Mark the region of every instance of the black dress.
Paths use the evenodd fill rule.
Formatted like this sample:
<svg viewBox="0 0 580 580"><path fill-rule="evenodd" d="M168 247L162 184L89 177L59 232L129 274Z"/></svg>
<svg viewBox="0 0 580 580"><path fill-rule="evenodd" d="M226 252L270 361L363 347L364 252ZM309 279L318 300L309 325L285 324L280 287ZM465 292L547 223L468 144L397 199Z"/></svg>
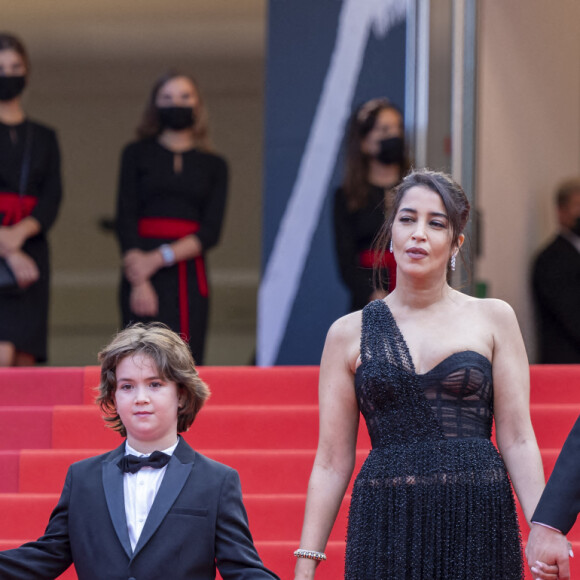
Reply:
<svg viewBox="0 0 580 580"><path fill-rule="evenodd" d="M523 571L520 534L510 482L502 459L490 440L493 416L492 366L487 358L473 351L459 352L451 355L425 374L417 374L406 343L388 306L382 301L373 301L363 311L361 346L362 363L356 373L356 395L371 438L372 449L355 481L349 515L345 579L466 580L496 578L504 580L523 579Z"/></svg>
<svg viewBox="0 0 580 580"><path fill-rule="evenodd" d="M123 275L121 286L121 305L123 325L135 322L161 321L177 332L182 333L189 342L196 364L202 364L208 317L208 292L205 268L205 252L219 242L226 202L228 173L226 161L219 156L194 149L182 153L182 171L176 172L174 168L174 153L165 148L154 137L130 144L125 148L122 157L118 196L117 219L118 237L123 254L131 249L152 250L164 243L171 243L181 235L167 236L160 228L161 236L143 235L143 220L164 220L170 224L190 223L197 224L195 234L201 242L204 255L197 259L161 269L152 276L151 280L159 299L159 312L156 318L140 317L131 312L129 302L131 286ZM180 298L180 291L186 284L187 305Z"/></svg>
<svg viewBox="0 0 580 580"><path fill-rule="evenodd" d="M335 193L333 218L335 246L341 278L351 293L350 311L360 310L367 304L374 290L372 260L372 247L375 239L385 221L385 189L371 184L368 189L368 197L365 206L354 211L349 210L343 188L338 188ZM387 253L385 257L387 261L381 272L385 286L391 291L395 288L396 265L391 254Z"/></svg>
<svg viewBox="0 0 580 580"><path fill-rule="evenodd" d="M44 362L47 357L47 336L49 297L49 251L46 234L56 219L62 195L59 146L55 132L46 126L28 120L18 125L10 126L0 123L0 195L19 194L20 177L27 135L30 130L31 147L29 172L27 181L25 198L35 204L30 214L38 221L41 227L40 233L26 241L21 249L34 259L40 271L40 279L25 290L9 293L0 293L0 341L13 343L17 350L34 356L36 362ZM5 222L7 217L5 211L0 211L0 224ZM8 218L6 226L14 222Z"/></svg>

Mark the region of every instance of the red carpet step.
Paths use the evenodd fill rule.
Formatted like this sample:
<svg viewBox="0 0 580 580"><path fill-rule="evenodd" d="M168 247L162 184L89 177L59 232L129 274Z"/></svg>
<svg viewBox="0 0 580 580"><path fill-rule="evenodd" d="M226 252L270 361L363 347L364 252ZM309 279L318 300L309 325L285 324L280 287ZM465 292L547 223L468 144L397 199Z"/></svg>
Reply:
<svg viewBox="0 0 580 580"><path fill-rule="evenodd" d="M209 456L232 466L239 471L252 530L263 561L284 579L291 578L294 565L292 554L299 541L306 488L317 442L317 367L234 368L202 367L199 373L212 389L212 397L185 438L197 449ZM3 475L0 482L0 513L0 549L14 547L41 534L60 491L69 463L117 447L121 440L117 434L104 427L99 412L92 404L100 375L97 366L79 369L0 369L0 463ZM532 416L547 473L551 471L560 446L580 411L580 367L566 366L531 367ZM342 577L348 497L343 504L327 550L329 561L318 567L318 580L336 580ZM361 424L357 457L357 471L370 446L365 426ZM77 577L71 569L62 578L72 580ZM580 541L580 532L574 531L570 538ZM580 554L580 543L575 542L576 552Z"/></svg>

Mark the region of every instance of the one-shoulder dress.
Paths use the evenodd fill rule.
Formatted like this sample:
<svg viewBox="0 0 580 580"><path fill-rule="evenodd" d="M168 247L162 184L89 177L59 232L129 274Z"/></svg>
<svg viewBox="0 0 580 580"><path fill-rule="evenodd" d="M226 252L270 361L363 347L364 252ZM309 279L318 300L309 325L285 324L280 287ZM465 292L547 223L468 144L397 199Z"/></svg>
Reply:
<svg viewBox="0 0 580 580"><path fill-rule="evenodd" d="M520 534L512 489L503 460L490 440L493 420L493 391L491 362L481 354L469 350L452 354L425 374L417 374L407 345L388 306L380 299L364 307L361 342L361 364L357 370L355 381L356 396L370 435L372 449L354 483L348 523L345 574L347 580L463 580L486 579L519 580L524 577Z"/></svg>

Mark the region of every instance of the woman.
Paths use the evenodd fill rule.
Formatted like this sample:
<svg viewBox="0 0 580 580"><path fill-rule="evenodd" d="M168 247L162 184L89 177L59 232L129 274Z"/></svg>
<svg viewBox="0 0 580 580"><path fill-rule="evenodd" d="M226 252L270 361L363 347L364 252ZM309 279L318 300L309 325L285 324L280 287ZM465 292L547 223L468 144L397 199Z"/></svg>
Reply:
<svg viewBox="0 0 580 580"><path fill-rule="evenodd" d="M522 558L518 524L506 466L528 523L544 486L542 463L529 417L529 370L525 349L513 310L503 301L475 299L452 289L446 280L462 244L470 206L461 188L444 174L423 171L410 173L397 188L392 212L380 235L381 252L392 251L397 263L397 286L385 299L373 301L362 310L335 321L328 334L320 369L320 441L310 481L300 548L314 553L297 552L296 579L313 578L353 470L360 411L365 417L373 448L356 479L350 507L346 554L346 578L435 579L523 579ZM490 441L494 415L500 456Z"/></svg>
<svg viewBox="0 0 580 580"><path fill-rule="evenodd" d="M121 287L121 306L124 325L134 322L161 321L187 339L197 364L203 364L204 348L208 314L208 285L205 266L205 254L219 239L225 209L228 171L225 160L209 151L207 114L197 85L191 77L175 72L161 77L154 86L138 132L139 140L127 146L123 152L118 197L117 220L118 236L123 256L123 277Z"/></svg>
<svg viewBox="0 0 580 580"><path fill-rule="evenodd" d="M401 111L385 98L370 100L357 109L351 119L347 133L345 175L343 185L336 191L334 201L334 227L336 251L341 275L351 294L350 311L360 310L370 301L384 296L384 291L373 289L373 268L376 256L372 250L372 245L385 219L385 214L392 201L392 190L407 172L409 167L405 151L403 117ZM386 288L390 292L395 286L396 264L389 253L381 266L381 278L387 278Z"/></svg>
<svg viewBox="0 0 580 580"><path fill-rule="evenodd" d="M14 276L14 286L0 288L0 366L23 366L45 361L47 357L47 328L49 297L49 253L46 234L56 219L62 195L59 148L55 132L51 129L28 119L22 107L22 95L27 83L30 65L25 46L16 36L0 32L0 258L5 272Z"/></svg>

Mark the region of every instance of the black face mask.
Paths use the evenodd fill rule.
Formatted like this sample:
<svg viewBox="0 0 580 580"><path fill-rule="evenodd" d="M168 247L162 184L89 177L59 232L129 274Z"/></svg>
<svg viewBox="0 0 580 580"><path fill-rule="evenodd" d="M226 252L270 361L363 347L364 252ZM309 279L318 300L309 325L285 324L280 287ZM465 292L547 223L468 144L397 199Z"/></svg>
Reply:
<svg viewBox="0 0 580 580"><path fill-rule="evenodd" d="M394 137L379 141L379 151L376 156L376 159L381 163L386 165L395 164L401 165L404 160L404 140L400 137Z"/></svg>
<svg viewBox="0 0 580 580"><path fill-rule="evenodd" d="M23 91L26 85L26 77L23 75L19 76L0 76L0 101L9 101L19 96Z"/></svg>
<svg viewBox="0 0 580 580"><path fill-rule="evenodd" d="M193 126L195 122L195 115L192 107L173 107L158 107L157 110L159 121L162 127L166 129L181 130L189 128Z"/></svg>
<svg viewBox="0 0 580 580"><path fill-rule="evenodd" d="M575 235L580 236L580 217L578 217L575 223L572 227L571 230Z"/></svg>

